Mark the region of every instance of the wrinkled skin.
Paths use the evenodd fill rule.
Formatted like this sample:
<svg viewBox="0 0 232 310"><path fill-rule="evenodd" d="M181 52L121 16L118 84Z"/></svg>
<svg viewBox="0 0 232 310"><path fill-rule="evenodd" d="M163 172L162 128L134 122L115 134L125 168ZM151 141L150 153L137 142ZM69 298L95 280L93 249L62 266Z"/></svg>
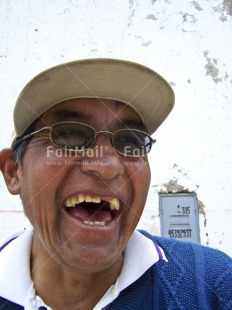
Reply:
<svg viewBox="0 0 232 310"><path fill-rule="evenodd" d="M4 151L1 157L1 166L9 191L13 194L20 194L26 214L35 230L32 249L31 264L32 276L37 292L47 303L55 309L74 309L91 309L99 300L118 277L123 261L123 251L139 220L144 207L150 182L150 170L146 157L125 157L117 153L111 145L109 134L99 134L93 150L95 156L90 158L85 153L73 156L57 156L55 146L49 154L46 148L52 145L47 131L33 137L25 152L22 164L14 165L9 149ZM134 128L145 130L138 115L129 107L111 100L85 99L74 99L57 105L45 112L37 124L37 129L61 121L78 121L94 127L96 131L105 130L112 132L125 127ZM80 193L109 197L117 196L120 201L121 214L108 225L98 226L87 225L69 216L64 207L65 200L69 197ZM97 152L100 148L103 155L100 159ZM62 115L56 116L60 110L67 111ZM49 294L49 287L57 288ZM91 291L91 297L87 293Z"/></svg>

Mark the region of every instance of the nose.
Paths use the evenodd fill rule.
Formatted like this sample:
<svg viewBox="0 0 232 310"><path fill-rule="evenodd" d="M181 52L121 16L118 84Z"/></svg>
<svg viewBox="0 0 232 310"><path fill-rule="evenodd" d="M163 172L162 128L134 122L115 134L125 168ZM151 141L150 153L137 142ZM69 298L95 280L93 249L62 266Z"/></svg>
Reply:
<svg viewBox="0 0 232 310"><path fill-rule="evenodd" d="M80 168L82 172L87 173L93 173L97 175L101 178L105 180L110 180L124 173L124 164L122 159L122 155L118 154L116 150L112 147L110 136L106 134L101 134L97 136L95 146L83 152L82 163Z"/></svg>

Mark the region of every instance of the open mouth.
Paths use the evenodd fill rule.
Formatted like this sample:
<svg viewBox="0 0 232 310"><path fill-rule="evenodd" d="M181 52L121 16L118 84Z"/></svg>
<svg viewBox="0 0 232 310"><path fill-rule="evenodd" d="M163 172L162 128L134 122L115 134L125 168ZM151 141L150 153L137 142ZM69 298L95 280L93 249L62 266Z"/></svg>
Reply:
<svg viewBox="0 0 232 310"><path fill-rule="evenodd" d="M77 194L79 195L68 198L65 202L65 209L69 214L72 217L77 219L83 223L87 225L103 226L108 225L119 215L121 210L119 200L117 197L110 198L108 199L104 198L104 199L99 196L94 195L94 196L82 194Z"/></svg>

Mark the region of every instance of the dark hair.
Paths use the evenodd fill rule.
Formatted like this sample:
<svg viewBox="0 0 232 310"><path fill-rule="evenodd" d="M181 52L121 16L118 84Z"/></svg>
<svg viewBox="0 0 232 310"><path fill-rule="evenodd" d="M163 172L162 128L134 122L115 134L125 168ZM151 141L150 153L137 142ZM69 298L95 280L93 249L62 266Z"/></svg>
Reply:
<svg viewBox="0 0 232 310"><path fill-rule="evenodd" d="M26 149L26 146L30 143L31 137L25 140L20 143L16 143L19 139L31 133L36 130L36 126L37 118L25 131L20 137L17 137L17 138L12 145L12 150L13 158L15 162L21 163Z"/></svg>

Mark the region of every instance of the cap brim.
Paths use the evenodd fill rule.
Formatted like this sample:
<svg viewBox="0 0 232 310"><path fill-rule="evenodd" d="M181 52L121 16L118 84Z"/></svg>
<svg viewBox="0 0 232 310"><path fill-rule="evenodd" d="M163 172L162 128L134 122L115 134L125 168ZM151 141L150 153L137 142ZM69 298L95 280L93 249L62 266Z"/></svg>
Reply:
<svg viewBox="0 0 232 310"><path fill-rule="evenodd" d="M31 123L51 107L61 102L75 98L96 98L117 100L128 105L139 114L147 129L149 134L152 134L162 123L171 111L174 104L174 94L172 89L168 83L156 72L142 65L133 62L121 60L100 58L101 59L90 59L75 61L53 67L39 74L28 83L22 91L17 100L14 111L14 120L16 137L21 136Z"/></svg>

